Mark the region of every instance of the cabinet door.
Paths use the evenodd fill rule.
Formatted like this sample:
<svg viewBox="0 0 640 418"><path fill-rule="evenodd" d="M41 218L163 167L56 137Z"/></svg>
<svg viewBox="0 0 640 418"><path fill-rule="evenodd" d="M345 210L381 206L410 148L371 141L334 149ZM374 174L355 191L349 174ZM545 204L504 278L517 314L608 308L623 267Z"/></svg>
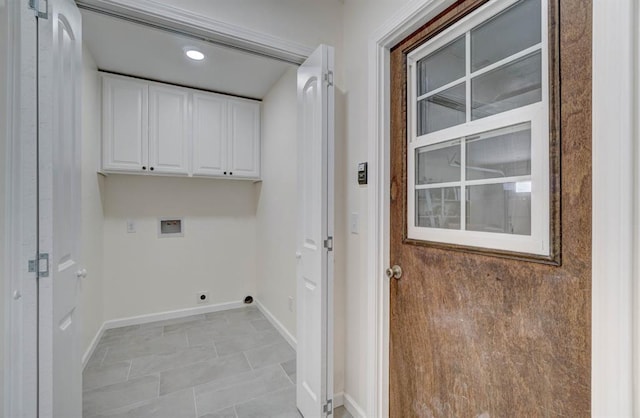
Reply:
<svg viewBox="0 0 640 418"><path fill-rule="evenodd" d="M117 77L103 76L103 157L103 169L109 171L145 172L148 167L148 87L146 83Z"/></svg>
<svg viewBox="0 0 640 418"><path fill-rule="evenodd" d="M227 160L227 100L217 95L200 93L193 93L193 175L223 176L226 168Z"/></svg>
<svg viewBox="0 0 640 418"><path fill-rule="evenodd" d="M149 90L149 167L151 173L166 174L189 174L188 159L188 92L184 89L154 85L150 85Z"/></svg>
<svg viewBox="0 0 640 418"><path fill-rule="evenodd" d="M228 110L229 112L229 127L229 151L228 153L229 163L227 167L232 177L260 178L260 104L256 102L241 100L229 100Z"/></svg>

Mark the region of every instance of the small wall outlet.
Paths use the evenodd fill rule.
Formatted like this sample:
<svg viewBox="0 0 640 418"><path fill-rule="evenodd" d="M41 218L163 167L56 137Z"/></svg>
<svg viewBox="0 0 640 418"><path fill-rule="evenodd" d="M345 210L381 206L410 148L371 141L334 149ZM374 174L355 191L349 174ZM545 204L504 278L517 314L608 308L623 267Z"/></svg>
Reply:
<svg viewBox="0 0 640 418"><path fill-rule="evenodd" d="M197 292L197 303L199 304L208 303L209 299L209 292L207 291Z"/></svg>
<svg viewBox="0 0 640 418"><path fill-rule="evenodd" d="M290 312L294 312L294 298L293 296L289 296L288 301L288 307Z"/></svg>
<svg viewBox="0 0 640 418"><path fill-rule="evenodd" d="M129 220L126 221L127 231L127 233L136 233L136 225L134 220L129 219Z"/></svg>

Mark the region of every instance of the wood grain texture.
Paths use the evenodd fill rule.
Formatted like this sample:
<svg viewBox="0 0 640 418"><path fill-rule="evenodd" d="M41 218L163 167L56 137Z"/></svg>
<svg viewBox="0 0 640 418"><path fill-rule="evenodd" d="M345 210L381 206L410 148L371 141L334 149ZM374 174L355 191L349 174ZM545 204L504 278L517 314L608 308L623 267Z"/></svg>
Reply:
<svg viewBox="0 0 640 418"><path fill-rule="evenodd" d="M591 0L564 0L559 3L560 82L551 88L562 98L558 114L561 132L561 194L555 210L562 208L559 233L562 244L562 267L416 245L404 241L406 196L406 120L404 55L430 35L430 23L393 50L391 56L391 87L393 93L391 107L391 263L403 266L404 278L391 284L390 417L586 417L590 416L591 306ZM482 1L457 2L438 18L433 27L441 29L458 13L465 13ZM559 178L552 187L559 187Z"/></svg>

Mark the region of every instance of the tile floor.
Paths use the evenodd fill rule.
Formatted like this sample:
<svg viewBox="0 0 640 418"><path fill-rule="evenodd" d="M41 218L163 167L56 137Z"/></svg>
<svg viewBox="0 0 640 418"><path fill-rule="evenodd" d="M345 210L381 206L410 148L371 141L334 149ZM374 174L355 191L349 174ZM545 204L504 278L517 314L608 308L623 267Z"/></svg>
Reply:
<svg viewBox="0 0 640 418"><path fill-rule="evenodd" d="M83 418L189 418L300 417L295 405L295 352L255 306L152 323L106 330L84 371ZM341 406L335 410L334 418L346 418L352 416Z"/></svg>

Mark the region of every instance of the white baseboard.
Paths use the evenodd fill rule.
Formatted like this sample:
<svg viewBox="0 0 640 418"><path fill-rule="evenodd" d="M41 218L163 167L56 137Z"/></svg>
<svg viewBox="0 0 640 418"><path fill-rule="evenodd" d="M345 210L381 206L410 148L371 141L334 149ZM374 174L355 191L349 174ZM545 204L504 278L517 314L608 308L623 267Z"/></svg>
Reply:
<svg viewBox="0 0 640 418"><path fill-rule="evenodd" d="M201 306L176 310L143 315L110 320L104 322L96 334L83 356L82 360L84 368L94 351L105 330L133 325L138 325L165 320L185 317L213 312L240 308L246 306L242 301L232 302Z"/></svg>
<svg viewBox="0 0 640 418"><path fill-rule="evenodd" d="M363 409L357 404L353 398L346 393L344 393L344 406L347 411L355 418L366 418L366 415Z"/></svg>
<svg viewBox="0 0 640 418"><path fill-rule="evenodd" d="M89 346L85 352L82 358L82 365L83 371L86 366L89 360L93 354L98 343L102 337L105 330L105 323L103 323L92 340Z"/></svg>
<svg viewBox="0 0 640 418"><path fill-rule="evenodd" d="M213 312L239 308L246 306L243 302L229 302L227 303L223 303L211 305L207 305L196 307L170 311L156 313L124 318L105 321L105 330L108 329L134 325L138 325L165 320L185 317Z"/></svg>
<svg viewBox="0 0 640 418"><path fill-rule="evenodd" d="M255 303L259 309L267 319L280 333L283 337L290 345L296 351L297 344L297 340L284 326L259 300L255 299Z"/></svg>
<svg viewBox="0 0 640 418"><path fill-rule="evenodd" d="M344 392L338 392L340 393L335 393L333 397L333 407L336 408L344 405Z"/></svg>

